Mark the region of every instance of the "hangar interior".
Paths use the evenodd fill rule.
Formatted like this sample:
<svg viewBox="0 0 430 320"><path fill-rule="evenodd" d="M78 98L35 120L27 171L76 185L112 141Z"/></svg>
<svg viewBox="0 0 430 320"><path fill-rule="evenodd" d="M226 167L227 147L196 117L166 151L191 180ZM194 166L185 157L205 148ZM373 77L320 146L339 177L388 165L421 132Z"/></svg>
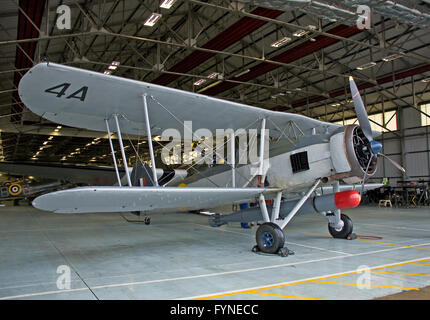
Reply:
<svg viewBox="0 0 430 320"><path fill-rule="evenodd" d="M430 170L430 55L429 48L430 6L428 1L395 0L275 1L176 0L166 1L110 0L12 0L3 2L0 13L0 161L15 163L40 163L87 166L113 166L107 134L53 123L31 112L22 102L18 93L18 84L25 73L38 62L47 61L174 88L276 111L293 113L343 125L357 122L348 82L350 74L354 77L366 106L373 130L381 132L377 139L383 143L383 153L405 168L407 173L400 172L385 158L379 160L377 173L368 180L380 183L384 178L394 208L376 208L380 194L363 199L371 203L350 212L359 231L376 237L343 242L326 237L326 225L316 216L295 219L287 232L287 246L297 253L285 259L251 254L254 232L233 224L211 230L205 216L165 214L153 219L151 226L124 222L123 215L91 214L79 216L56 216L25 205L0 208L2 248L0 275L0 299L161 299L184 298L273 299L370 299L404 291L418 291L430 283L424 276L429 274L430 224L428 213ZM140 158L149 163L149 149L142 137L129 136L124 141L130 167ZM372 290L359 290L347 285L356 282L358 265L367 265L372 271ZM62 291L56 287L58 265L72 265L72 289ZM356 26L361 3L371 8L370 27L361 29ZM37 177L18 176L2 172L1 182L41 180ZM155 155L160 158L163 144L154 136Z"/></svg>

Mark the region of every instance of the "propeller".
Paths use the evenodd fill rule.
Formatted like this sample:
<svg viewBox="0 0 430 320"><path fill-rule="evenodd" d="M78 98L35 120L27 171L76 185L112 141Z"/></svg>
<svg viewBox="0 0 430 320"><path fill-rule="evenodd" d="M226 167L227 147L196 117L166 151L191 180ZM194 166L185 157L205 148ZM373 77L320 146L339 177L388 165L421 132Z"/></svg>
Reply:
<svg viewBox="0 0 430 320"><path fill-rule="evenodd" d="M370 164L374 157L382 156L383 157L390 161L391 164L404 173L407 171L399 164L385 155L381 153L382 148L382 144L375 140L372 132L370 122L363 102L356 84L352 76L349 77L350 88L355 110L360 127L364 135L369 141L370 145L371 156L367 165L362 184L362 192L363 194L365 180L368 174Z"/></svg>

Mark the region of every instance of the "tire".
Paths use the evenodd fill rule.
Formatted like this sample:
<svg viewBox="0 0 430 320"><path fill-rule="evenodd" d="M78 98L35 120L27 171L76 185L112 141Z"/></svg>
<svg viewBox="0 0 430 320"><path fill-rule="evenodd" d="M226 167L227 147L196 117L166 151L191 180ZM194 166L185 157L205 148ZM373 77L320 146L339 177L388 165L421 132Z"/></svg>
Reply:
<svg viewBox="0 0 430 320"><path fill-rule="evenodd" d="M353 229L353 225L352 221L347 215L343 214L341 214L341 219L344 223L342 230L338 231L331 227L329 223L328 227L329 231L333 238L346 239L352 233Z"/></svg>
<svg viewBox="0 0 430 320"><path fill-rule="evenodd" d="M285 241L285 237L283 232L278 225L270 222L262 224L257 230L256 237L257 245L261 252L273 254L278 252L284 245Z"/></svg>

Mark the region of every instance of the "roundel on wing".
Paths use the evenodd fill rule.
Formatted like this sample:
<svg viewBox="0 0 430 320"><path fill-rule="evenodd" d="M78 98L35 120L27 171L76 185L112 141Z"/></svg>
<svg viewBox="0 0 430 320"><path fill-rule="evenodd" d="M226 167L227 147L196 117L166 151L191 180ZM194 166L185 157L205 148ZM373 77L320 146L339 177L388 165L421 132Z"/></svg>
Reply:
<svg viewBox="0 0 430 320"><path fill-rule="evenodd" d="M22 186L20 184L14 183L10 185L8 189L10 195L13 196L17 196L21 194L22 192Z"/></svg>

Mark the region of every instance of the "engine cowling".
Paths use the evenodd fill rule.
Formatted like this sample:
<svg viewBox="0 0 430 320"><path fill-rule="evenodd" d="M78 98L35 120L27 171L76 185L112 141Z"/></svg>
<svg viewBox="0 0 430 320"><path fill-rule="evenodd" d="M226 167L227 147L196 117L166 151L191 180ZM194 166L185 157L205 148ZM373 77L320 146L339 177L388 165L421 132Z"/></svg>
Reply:
<svg viewBox="0 0 430 320"><path fill-rule="evenodd" d="M358 125L347 125L344 131L333 135L330 139L330 149L333 166L337 175L352 182L358 181L362 179L364 175L371 176L375 174L377 167L377 161L376 157L372 157L372 152L370 146L370 142L364 135L361 129Z"/></svg>

